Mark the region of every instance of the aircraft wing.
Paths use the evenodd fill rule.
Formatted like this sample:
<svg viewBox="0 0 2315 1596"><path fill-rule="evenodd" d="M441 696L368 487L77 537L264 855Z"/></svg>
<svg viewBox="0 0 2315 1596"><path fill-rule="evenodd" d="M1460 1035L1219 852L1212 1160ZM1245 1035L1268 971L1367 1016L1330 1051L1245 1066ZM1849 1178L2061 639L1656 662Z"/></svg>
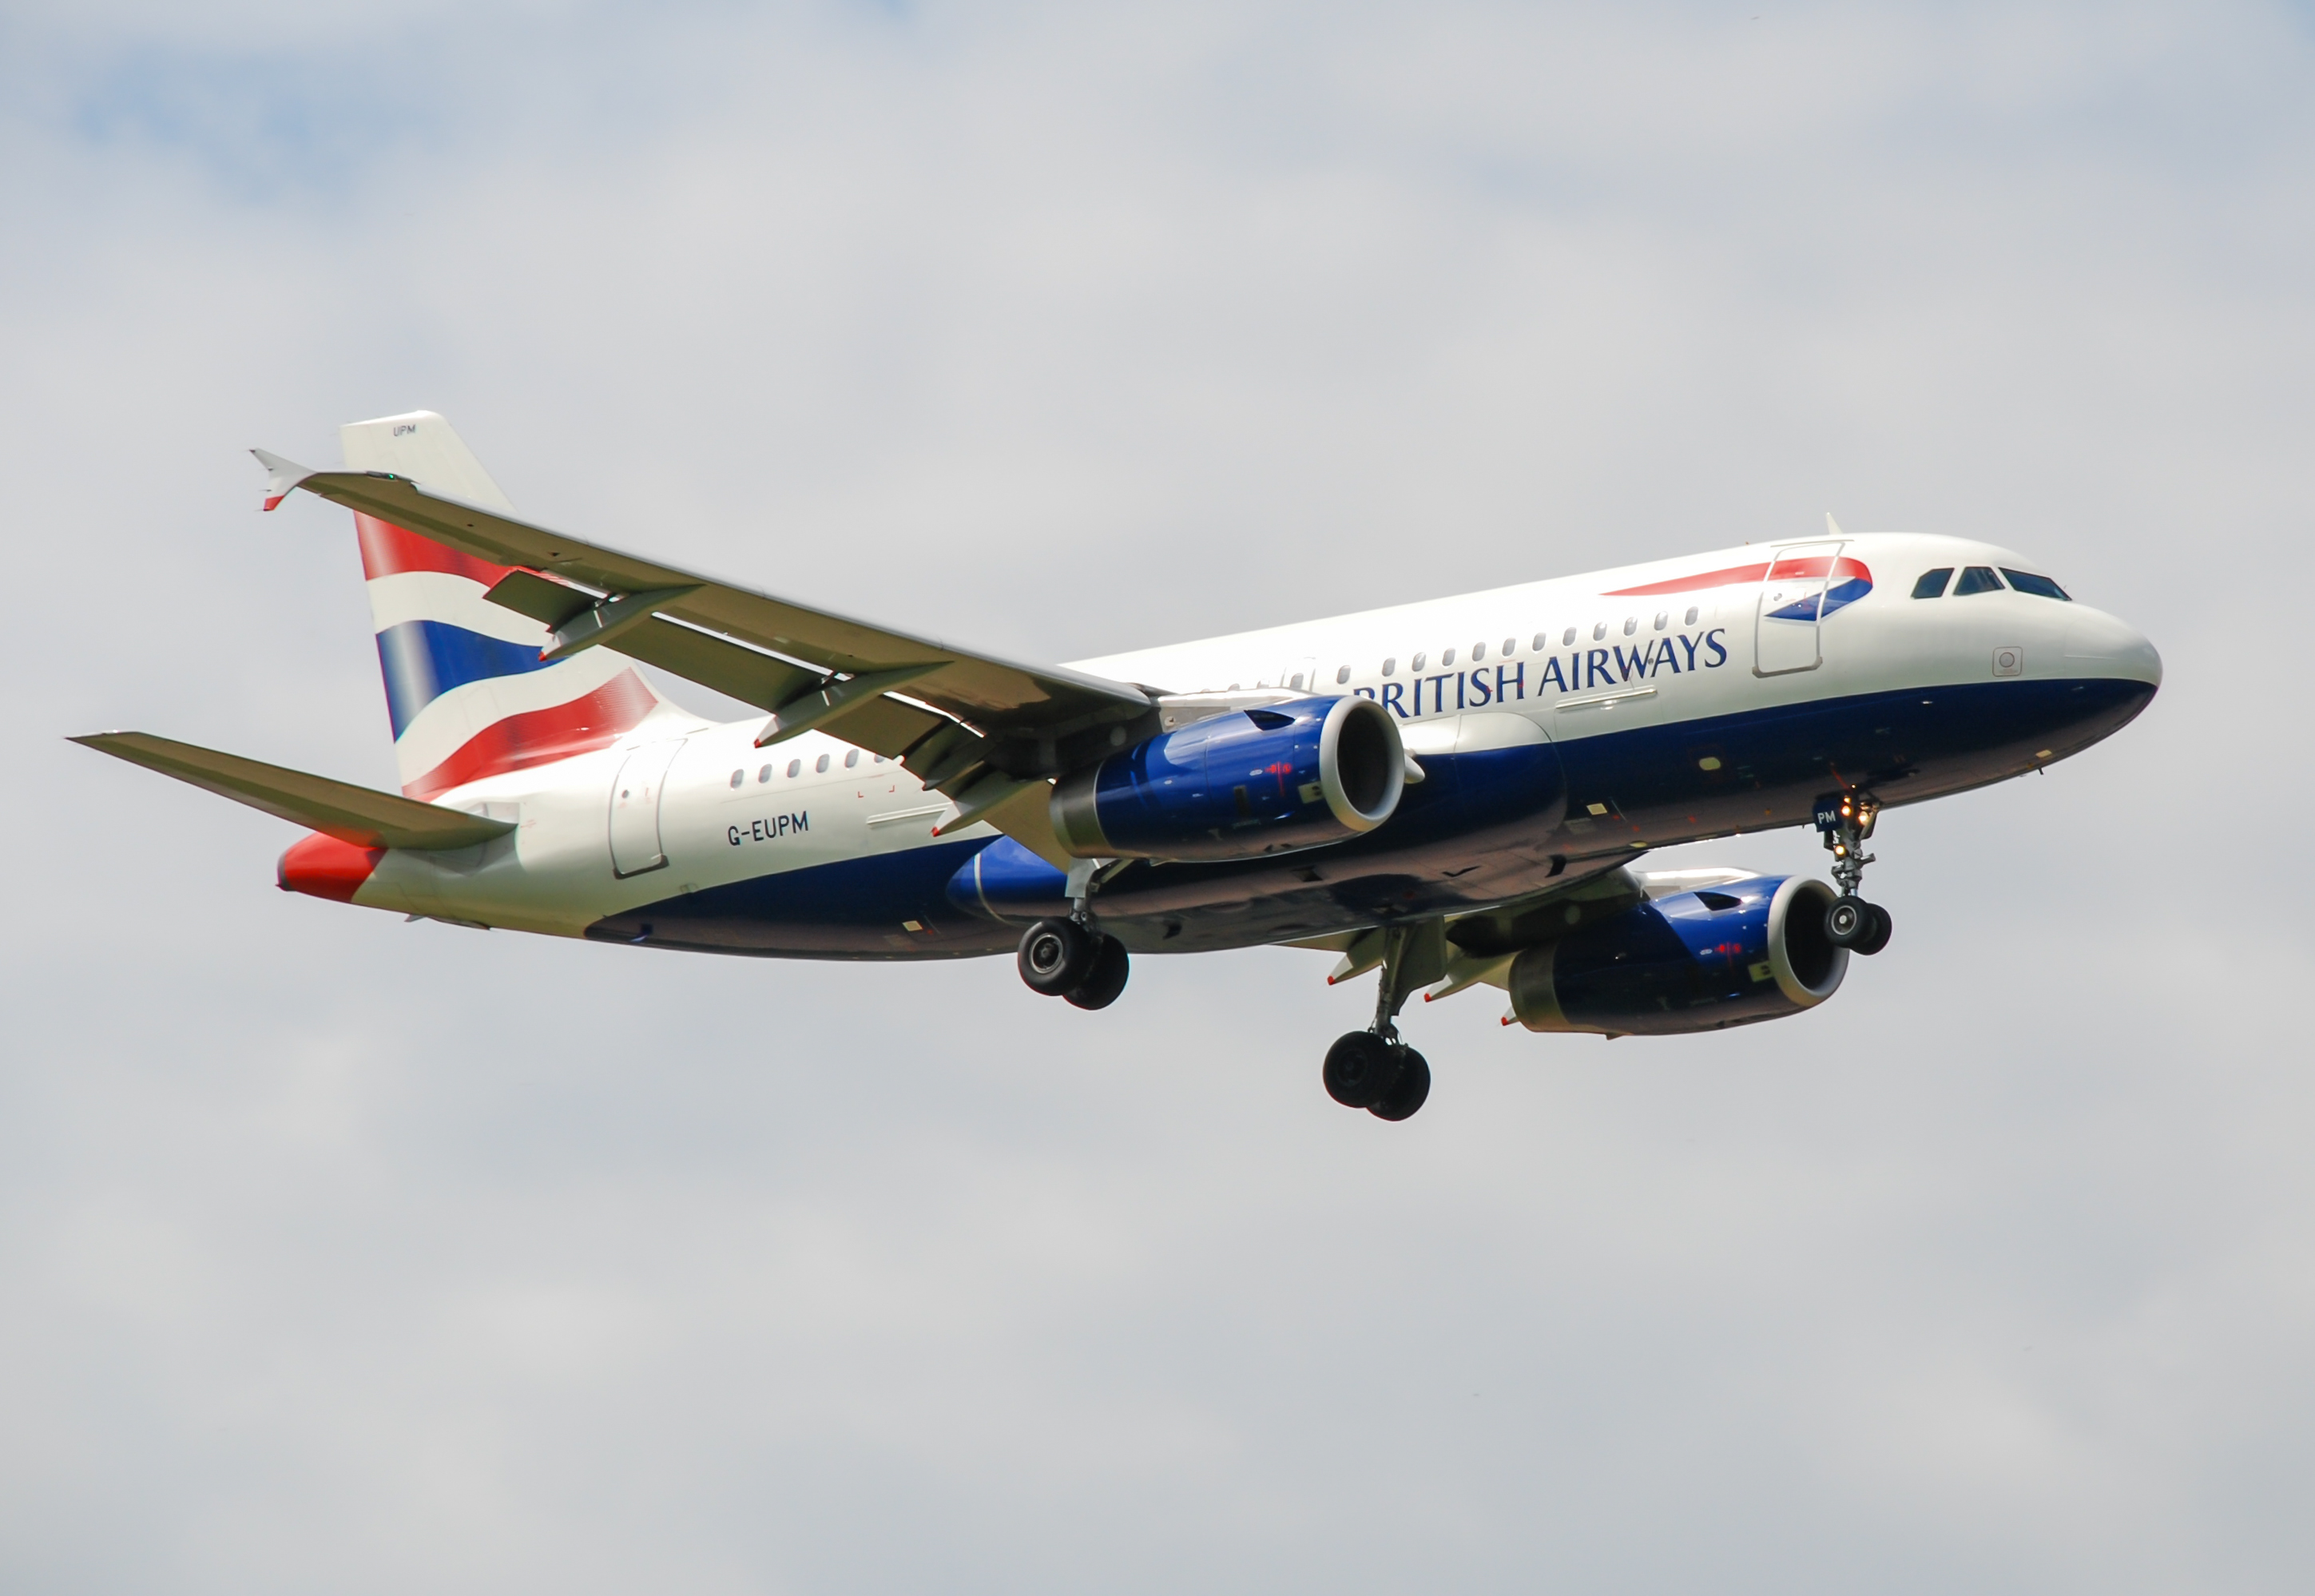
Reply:
<svg viewBox="0 0 2315 1596"><path fill-rule="evenodd" d="M1054 667L1024 665L930 638L918 637L632 555L435 493L405 478L374 473L309 471L263 451L254 451L274 474L269 505L297 487L480 558L582 585L606 597L556 625L574 648L637 628L651 616L671 618L813 669L812 684L838 676L858 679L905 674L906 695L992 733L1023 732L1032 741L1139 719L1151 711L1152 699L1137 687ZM667 668L722 691L715 667L702 658ZM748 702L764 695L760 682L749 680L736 696ZM623 635L619 652L643 655Z"/></svg>
<svg viewBox="0 0 2315 1596"><path fill-rule="evenodd" d="M442 849L470 847L514 831L514 824L140 732L115 732L73 737L70 740L161 773L359 847Z"/></svg>
<svg viewBox="0 0 2315 1596"><path fill-rule="evenodd" d="M891 629L590 543L438 492L389 473L311 470L263 450L253 451L271 474L265 509L298 488L512 571L487 597L551 627L550 657L600 643L772 713L756 741L765 747L816 728L893 759L958 807L938 830L944 836L986 820L1060 868L1072 862L1053 834L1046 805L1048 778L1123 740L1117 729L1136 722L1158 730L1155 699L1140 687L1054 667L1026 665Z"/></svg>

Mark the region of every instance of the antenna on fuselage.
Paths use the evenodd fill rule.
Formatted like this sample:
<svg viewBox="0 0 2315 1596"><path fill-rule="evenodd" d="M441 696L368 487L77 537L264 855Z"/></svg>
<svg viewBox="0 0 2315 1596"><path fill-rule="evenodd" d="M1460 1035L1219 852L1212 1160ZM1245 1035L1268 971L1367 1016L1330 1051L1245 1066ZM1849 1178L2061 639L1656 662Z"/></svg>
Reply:
<svg viewBox="0 0 2315 1596"><path fill-rule="evenodd" d="M1832 512L1828 510L1825 516L1829 535L1837 539L1845 537L1838 525Z"/></svg>

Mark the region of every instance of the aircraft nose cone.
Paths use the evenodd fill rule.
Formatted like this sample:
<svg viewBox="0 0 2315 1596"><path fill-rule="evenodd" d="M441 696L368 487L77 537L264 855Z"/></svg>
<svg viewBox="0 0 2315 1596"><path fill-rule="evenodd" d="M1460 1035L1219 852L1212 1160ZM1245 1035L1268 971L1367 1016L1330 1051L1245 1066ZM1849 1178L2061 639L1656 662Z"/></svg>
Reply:
<svg viewBox="0 0 2315 1596"><path fill-rule="evenodd" d="M2159 687L2162 678L2161 659L2151 643L2142 634L2116 617L2086 607L2077 606L2070 616L2063 648L2069 670L2080 669L2103 677L2142 681L2151 687Z"/></svg>

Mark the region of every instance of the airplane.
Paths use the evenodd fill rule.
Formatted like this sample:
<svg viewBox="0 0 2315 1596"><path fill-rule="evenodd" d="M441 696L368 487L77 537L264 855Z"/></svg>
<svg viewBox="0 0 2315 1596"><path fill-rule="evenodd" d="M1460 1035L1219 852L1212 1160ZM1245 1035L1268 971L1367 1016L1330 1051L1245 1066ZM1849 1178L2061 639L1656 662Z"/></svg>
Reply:
<svg viewBox="0 0 2315 1596"><path fill-rule="evenodd" d="M1694 1033L1803 1014L1833 997L1855 956L1885 949L1893 918L1860 894L1879 812L2044 769L2116 732L2151 703L2162 677L2155 647L2008 548L1950 536L1825 532L1055 666L1018 662L713 579L524 521L444 418L424 410L342 427L343 470L313 470L262 450L268 511L300 490L354 512L403 791L400 796L131 731L72 740L306 827L277 867L281 890L430 920L665 949L798 959L932 960L1010 953L1031 991L1096 1011L1119 999L1134 956L1278 944L1336 953L1330 983L1379 972L1373 1021L1327 1050L1321 1083L1335 1103L1397 1122L1424 1106L1432 1074L1397 1027L1408 1000L1500 989L1505 1026L1619 1037ZM1725 869L1645 870L1645 856L1667 846L1795 826L1821 832L1833 882ZM716 724L662 697L638 661L753 706L761 717Z"/></svg>

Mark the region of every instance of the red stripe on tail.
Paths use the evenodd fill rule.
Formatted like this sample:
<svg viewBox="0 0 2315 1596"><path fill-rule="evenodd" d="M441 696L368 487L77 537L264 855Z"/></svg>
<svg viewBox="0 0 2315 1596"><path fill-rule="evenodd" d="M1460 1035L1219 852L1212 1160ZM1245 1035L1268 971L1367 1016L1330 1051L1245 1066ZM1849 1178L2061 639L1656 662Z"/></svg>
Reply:
<svg viewBox="0 0 2315 1596"><path fill-rule="evenodd" d="M404 785L406 795L423 800L473 781L549 762L608 746L640 723L656 705L658 699L631 669L588 695L566 704L509 716L484 729L428 772Z"/></svg>
<svg viewBox="0 0 2315 1596"><path fill-rule="evenodd" d="M367 580L414 572L439 572L467 578L487 588L496 583L510 569L457 552L407 530L357 511L354 518Z"/></svg>

